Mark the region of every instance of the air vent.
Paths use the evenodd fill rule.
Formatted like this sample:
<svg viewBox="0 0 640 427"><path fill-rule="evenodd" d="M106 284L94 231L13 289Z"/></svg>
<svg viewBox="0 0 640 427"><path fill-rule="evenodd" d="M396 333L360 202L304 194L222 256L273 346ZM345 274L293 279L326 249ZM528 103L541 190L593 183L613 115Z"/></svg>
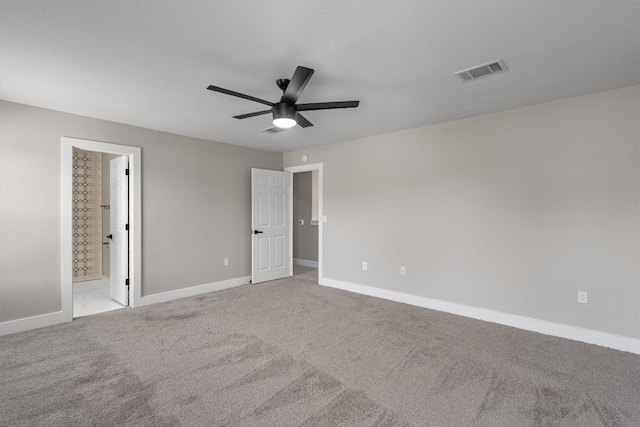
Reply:
<svg viewBox="0 0 640 427"><path fill-rule="evenodd" d="M454 73L454 76L464 83L474 80L500 73L508 70L508 69L503 60L496 61L485 64L464 70Z"/></svg>
<svg viewBox="0 0 640 427"><path fill-rule="evenodd" d="M281 128L274 126L275 127L268 128L261 131L259 132L263 133L270 134L275 134L286 131L288 129Z"/></svg>

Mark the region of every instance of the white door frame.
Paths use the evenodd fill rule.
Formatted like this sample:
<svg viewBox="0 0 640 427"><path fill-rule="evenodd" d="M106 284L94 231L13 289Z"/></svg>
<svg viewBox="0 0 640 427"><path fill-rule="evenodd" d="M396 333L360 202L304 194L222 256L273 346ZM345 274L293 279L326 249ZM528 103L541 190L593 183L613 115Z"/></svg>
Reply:
<svg viewBox="0 0 640 427"><path fill-rule="evenodd" d="M283 171L293 173L306 172L316 170L318 171L318 254L318 284L324 279L323 273L323 225L324 221L323 208L323 163L315 163L283 168L285 169ZM290 203L290 216L292 220L290 224L290 231L291 263L291 268L293 268L293 203ZM289 200L293 201L293 183L290 190Z"/></svg>
<svg viewBox="0 0 640 427"><path fill-rule="evenodd" d="M61 238L62 263L61 267L62 277L62 314L64 321L71 321L73 317L73 282L72 265L73 261L72 242L73 225L72 216L73 154L74 148L90 151L101 152L129 156L129 265L130 277L129 300L130 307L139 307L141 300L141 273L142 269L141 244L141 148L87 140L66 137L62 137L62 198L61 209L62 213Z"/></svg>

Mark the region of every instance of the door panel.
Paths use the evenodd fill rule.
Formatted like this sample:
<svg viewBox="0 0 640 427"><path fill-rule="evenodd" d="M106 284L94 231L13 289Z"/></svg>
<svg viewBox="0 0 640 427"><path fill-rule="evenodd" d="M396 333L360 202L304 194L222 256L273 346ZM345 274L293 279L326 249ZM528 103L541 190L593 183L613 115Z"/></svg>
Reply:
<svg viewBox="0 0 640 427"><path fill-rule="evenodd" d="M286 184L287 182L287 177L281 176L275 176L274 178L273 176L274 184L274 188L283 189L283 190L287 188Z"/></svg>
<svg viewBox="0 0 640 427"><path fill-rule="evenodd" d="M268 226L270 225L270 199L271 195L268 193L261 192L258 197L259 197L258 203L259 205L258 210L259 208L259 217L257 225L261 227Z"/></svg>
<svg viewBox="0 0 640 427"><path fill-rule="evenodd" d="M281 268L285 267L285 259L286 245L284 236L275 236L274 240L275 240L274 248L275 246L274 255L274 266L277 268Z"/></svg>
<svg viewBox="0 0 640 427"><path fill-rule="evenodd" d="M128 160L127 156L121 156L110 161L110 230L111 240L109 245L110 249L110 297L123 305L128 305L128 288L127 281L129 277L128 261L129 257L128 248L129 248L128 229L129 220L128 215Z"/></svg>
<svg viewBox="0 0 640 427"><path fill-rule="evenodd" d="M270 265L270 249L269 251L270 245L270 237L258 237L259 253L258 251L259 257L259 271L265 271L269 269Z"/></svg>
<svg viewBox="0 0 640 427"><path fill-rule="evenodd" d="M273 198L274 202L274 215L273 224L277 226L285 226L286 214L286 194L275 194Z"/></svg>
<svg viewBox="0 0 640 427"><path fill-rule="evenodd" d="M290 208L291 174L286 172L252 169L252 230L252 283L256 283L291 276L290 255ZM256 230L260 234L255 234Z"/></svg>

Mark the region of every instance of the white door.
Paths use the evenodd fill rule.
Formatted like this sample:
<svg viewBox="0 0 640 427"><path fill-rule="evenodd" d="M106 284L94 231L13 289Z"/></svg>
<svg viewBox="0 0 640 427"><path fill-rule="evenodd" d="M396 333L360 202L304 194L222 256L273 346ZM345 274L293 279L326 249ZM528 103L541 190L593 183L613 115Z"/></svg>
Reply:
<svg viewBox="0 0 640 427"><path fill-rule="evenodd" d="M110 161L110 267L110 297L122 305L128 305L129 288L128 283L129 278L128 251L129 244L128 183L128 156L121 156Z"/></svg>
<svg viewBox="0 0 640 427"><path fill-rule="evenodd" d="M252 284L292 276L290 256L291 247L290 234L291 173L258 169L252 169Z"/></svg>

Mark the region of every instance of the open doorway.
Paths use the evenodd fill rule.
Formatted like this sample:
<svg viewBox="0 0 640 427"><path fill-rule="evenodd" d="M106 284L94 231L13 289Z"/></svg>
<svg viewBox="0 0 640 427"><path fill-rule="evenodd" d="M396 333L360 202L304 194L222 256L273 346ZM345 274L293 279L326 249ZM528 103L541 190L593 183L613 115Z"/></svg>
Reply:
<svg viewBox="0 0 640 427"><path fill-rule="evenodd" d="M128 305L134 307L139 305L141 294L141 249L140 176L141 148L62 137L62 310L65 320ZM102 250L115 244L126 250L115 251L119 259L115 261L113 247L108 250ZM122 280L114 282L114 271L120 276L124 273ZM80 290L85 293L79 298L79 292L74 292L79 285L85 285ZM86 209L88 204L94 205L89 215ZM93 240L93 249L83 243ZM101 178L105 175L109 177L107 183ZM113 178L126 174L126 180L119 178ZM88 171L88 164L92 164L93 171ZM110 224L106 234L105 222ZM120 168L118 173L114 173L114 167ZM87 183L91 184L91 188L85 188ZM114 187L117 195L114 201ZM84 278L92 280L77 280Z"/></svg>
<svg viewBox="0 0 640 427"><path fill-rule="evenodd" d="M293 275L301 279L317 283L318 276L317 272L318 266L318 222L317 199L317 170L297 173L293 174L293 219Z"/></svg>
<svg viewBox="0 0 640 427"><path fill-rule="evenodd" d="M323 215L322 203L323 165L319 163L286 168L284 171L293 173L292 210L292 227L291 238L293 275L302 279L316 283L320 283L322 277L322 245Z"/></svg>
<svg viewBox="0 0 640 427"><path fill-rule="evenodd" d="M72 209L73 221L72 227L73 295L73 318L81 317L122 308L127 305L126 301L116 301L111 296L110 267L117 267L115 263L121 262L126 265L127 261L117 257L111 263L111 252L115 250L111 242L111 214L118 215L117 208L111 209L111 161L121 156L114 154L83 150L74 146L73 151L73 172L72 181L73 205ZM119 209L126 209L125 205Z"/></svg>

